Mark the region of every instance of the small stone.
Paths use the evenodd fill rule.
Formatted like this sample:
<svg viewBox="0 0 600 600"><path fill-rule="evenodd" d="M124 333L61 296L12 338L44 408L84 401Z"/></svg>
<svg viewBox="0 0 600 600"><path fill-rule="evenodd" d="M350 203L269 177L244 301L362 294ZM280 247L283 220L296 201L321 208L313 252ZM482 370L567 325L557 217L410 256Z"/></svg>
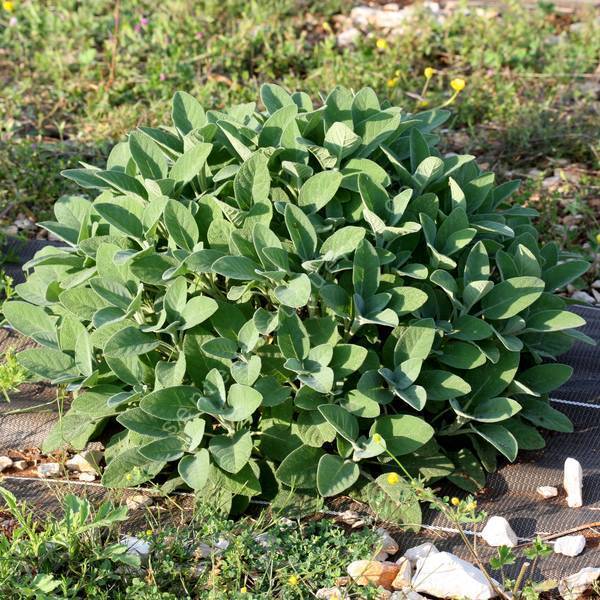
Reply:
<svg viewBox="0 0 600 600"><path fill-rule="evenodd" d="M415 591L420 592L439 598L458 598L472 600L487 600L494 598L496 594L483 573L480 569L448 552L437 552L419 560L417 570L413 578L412 587Z"/></svg>
<svg viewBox="0 0 600 600"><path fill-rule="evenodd" d="M217 542L212 546L202 542L198 544L196 553L199 557L204 558L208 558L212 556L220 554L228 548L230 544L230 542L224 538L219 538Z"/></svg>
<svg viewBox="0 0 600 600"><path fill-rule="evenodd" d="M78 474L78 480L80 481L87 482L91 482L95 481L96 477L96 473L87 472L83 472Z"/></svg>
<svg viewBox="0 0 600 600"><path fill-rule="evenodd" d="M582 499L583 473L581 465L576 459L570 457L565 460L564 467L564 480L563 482L564 488L567 494L567 505L571 508L577 508L583 505Z"/></svg>
<svg viewBox="0 0 600 600"><path fill-rule="evenodd" d="M126 505L129 510L136 510L146 506L149 506L154 503L152 497L142 494L136 494L131 497L126 499Z"/></svg>
<svg viewBox="0 0 600 600"><path fill-rule="evenodd" d="M518 542L517 536L506 519L504 517L496 516L491 516L481 533L482 538L486 541L487 544L493 547L505 546L512 547L516 546Z"/></svg>
<svg viewBox="0 0 600 600"><path fill-rule="evenodd" d="M413 547L409 549L404 552L403 556L411 562L414 566L419 559L425 558L433 554L437 554L439 552L433 543L427 542L420 545Z"/></svg>
<svg viewBox="0 0 600 600"><path fill-rule="evenodd" d="M577 291L573 293L571 297L576 300L589 304L593 304L596 302L595 301L594 297L586 292L582 291Z"/></svg>
<svg viewBox="0 0 600 600"><path fill-rule="evenodd" d="M600 577L600 568L587 567L582 569L578 572L563 579L559 582L558 589L561 596L564 600L576 600L586 592L591 589L593 585Z"/></svg>
<svg viewBox="0 0 600 600"><path fill-rule="evenodd" d="M99 473L99 464L103 457L103 453L99 451L87 450L75 455L64 464L69 471L80 472L90 472Z"/></svg>
<svg viewBox="0 0 600 600"><path fill-rule="evenodd" d="M392 595L391 591L386 590L385 588L379 587L377 590L378 594L377 596L377 600L390 600L390 599Z"/></svg>
<svg viewBox="0 0 600 600"><path fill-rule="evenodd" d="M1 230L4 235L11 236L17 236L18 234L18 227L15 225L8 225L3 227L2 228Z"/></svg>
<svg viewBox="0 0 600 600"><path fill-rule="evenodd" d="M539 486L536 490L539 495L546 499L558 496L558 488L551 486Z"/></svg>
<svg viewBox="0 0 600 600"><path fill-rule="evenodd" d="M286 517L280 517L279 522L280 526L285 527L295 527L297 523L293 520Z"/></svg>
<svg viewBox="0 0 600 600"><path fill-rule="evenodd" d="M348 575L359 585L364 586L373 584L387 589L391 588L393 582L399 571L399 566L394 563L388 562L382 562L367 560L360 560L352 562L348 565L347 570Z"/></svg>
<svg viewBox="0 0 600 600"><path fill-rule="evenodd" d="M21 471L25 470L29 465L29 462L26 460L15 460L17 461L13 461L12 468L17 469L15 470Z"/></svg>
<svg viewBox="0 0 600 600"><path fill-rule="evenodd" d="M150 544L148 541L142 540L134 536L123 536L119 543L127 548L126 553L130 555L138 555L143 563L148 557L150 553Z"/></svg>
<svg viewBox="0 0 600 600"><path fill-rule="evenodd" d="M4 470L13 466L13 460L7 456L0 456L0 472L4 471Z"/></svg>
<svg viewBox="0 0 600 600"><path fill-rule="evenodd" d="M356 528L360 527L364 525L364 520L359 514L354 511L346 510L338 515L339 520L346 524L351 526L352 528Z"/></svg>
<svg viewBox="0 0 600 600"><path fill-rule="evenodd" d="M61 465L57 463L42 463L37 466L37 472L40 477L56 477L60 475L62 471Z"/></svg>
<svg viewBox="0 0 600 600"><path fill-rule="evenodd" d="M317 599L326 600L346 600L348 597L346 591L339 587L335 586L336 587L324 588L318 589L315 595Z"/></svg>
<svg viewBox="0 0 600 600"><path fill-rule="evenodd" d="M591 287L595 289L600 289L600 280L594 280L596 281L592 282Z"/></svg>
<svg viewBox="0 0 600 600"><path fill-rule="evenodd" d="M353 45L358 41L362 34L357 28L353 27L341 32L336 35L336 43L339 48L345 48L349 47Z"/></svg>
<svg viewBox="0 0 600 600"><path fill-rule="evenodd" d="M392 584L393 589L398 590L404 590L402 589L407 588L411 585L412 575L412 567L410 562L405 556L395 562L399 566L399 570Z"/></svg>
<svg viewBox="0 0 600 600"><path fill-rule="evenodd" d="M577 556L582 553L586 545L586 538L582 535L570 535L561 537L555 540L554 545L554 552L563 555L573 557Z"/></svg>
<svg viewBox="0 0 600 600"><path fill-rule="evenodd" d="M266 549L270 548L274 542L274 538L271 534L267 532L262 532L264 533L259 534L254 537L255 542L262 547Z"/></svg>
<svg viewBox="0 0 600 600"><path fill-rule="evenodd" d="M384 562L388 560L389 556L389 554L383 551L380 551L379 553L374 556L373 560L379 561L380 562Z"/></svg>
<svg viewBox="0 0 600 600"><path fill-rule="evenodd" d="M389 533L388 531L383 528L376 528L376 533L380 536L381 543L378 547L380 546L382 551L392 555L396 554L399 550L399 545Z"/></svg>

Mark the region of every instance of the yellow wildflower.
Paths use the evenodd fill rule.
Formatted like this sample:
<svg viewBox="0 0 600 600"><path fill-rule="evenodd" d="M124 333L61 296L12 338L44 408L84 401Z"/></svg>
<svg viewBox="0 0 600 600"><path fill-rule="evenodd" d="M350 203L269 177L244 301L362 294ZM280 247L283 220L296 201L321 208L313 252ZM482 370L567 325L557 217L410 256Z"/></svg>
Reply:
<svg viewBox="0 0 600 600"><path fill-rule="evenodd" d="M291 586L297 586L299 582L299 578L295 575L291 575L288 579L288 584Z"/></svg>
<svg viewBox="0 0 600 600"><path fill-rule="evenodd" d="M453 497L451 500L451 504L454 506L458 506L460 503L460 499L457 497Z"/></svg>
<svg viewBox="0 0 600 600"><path fill-rule="evenodd" d="M399 79L396 77L395 77L387 80L387 87L390 88L396 87L398 83Z"/></svg>
<svg viewBox="0 0 600 600"><path fill-rule="evenodd" d="M400 482L400 478L398 474L394 472L392 472L387 475L387 483L390 485L396 485Z"/></svg>
<svg viewBox="0 0 600 600"><path fill-rule="evenodd" d="M330 24L326 21L325 20L322 24L322 26L323 30L327 32L331 32L332 30Z"/></svg>
<svg viewBox="0 0 600 600"><path fill-rule="evenodd" d="M419 101L418 106L420 108L425 108L429 106L429 101L425 99Z"/></svg>
<svg viewBox="0 0 600 600"><path fill-rule="evenodd" d="M13 2L8 0L4 0L2 3L3 9L8 12L12 12L13 11L15 7Z"/></svg>
<svg viewBox="0 0 600 600"><path fill-rule="evenodd" d="M472 511L474 511L475 510L477 506L477 502L475 501L473 501L468 504L467 505L467 510Z"/></svg>
<svg viewBox="0 0 600 600"><path fill-rule="evenodd" d="M465 88L466 84L465 80L461 78L454 78L450 83L451 88L457 93L461 92Z"/></svg>
<svg viewBox="0 0 600 600"><path fill-rule="evenodd" d="M242 594L246 594L247 592L248 591L246 586L244 586L240 589L240 593Z"/></svg>
<svg viewBox="0 0 600 600"><path fill-rule="evenodd" d="M387 49L388 47L388 43L385 39L381 38L378 38L376 42L376 45L377 49L382 50L382 51Z"/></svg>
<svg viewBox="0 0 600 600"><path fill-rule="evenodd" d="M424 70L424 75L426 79L431 79L436 72L436 71L434 68L430 67L426 67Z"/></svg>
<svg viewBox="0 0 600 600"><path fill-rule="evenodd" d="M600 233L598 233L597 235L596 233L595 239L598 244L600 244Z"/></svg>

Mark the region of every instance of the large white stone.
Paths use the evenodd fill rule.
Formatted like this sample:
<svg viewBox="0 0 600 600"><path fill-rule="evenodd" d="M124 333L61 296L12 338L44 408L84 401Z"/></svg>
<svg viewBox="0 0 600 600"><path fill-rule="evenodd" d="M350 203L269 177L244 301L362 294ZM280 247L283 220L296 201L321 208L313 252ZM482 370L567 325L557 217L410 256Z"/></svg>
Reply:
<svg viewBox="0 0 600 600"><path fill-rule="evenodd" d="M148 557L150 553L150 543L134 536L123 536L119 543L127 548L126 553L132 555L138 555L143 563Z"/></svg>
<svg viewBox="0 0 600 600"><path fill-rule="evenodd" d="M483 573L480 569L448 552L437 552L419 560L417 564L417 569L412 581L412 587L415 591L425 593L438 598L466 599L471 600L488 600L497 596Z"/></svg>
<svg viewBox="0 0 600 600"><path fill-rule="evenodd" d="M56 477L60 475L62 471L62 466L58 463L50 463L40 463L37 467L37 472L40 477L48 478L49 477Z"/></svg>
<svg viewBox="0 0 600 600"><path fill-rule="evenodd" d="M412 579L412 566L410 561L406 557L402 557L402 558L395 562L399 567L398 573L392 583L392 588L395 590L403 590L410 587Z"/></svg>
<svg viewBox="0 0 600 600"><path fill-rule="evenodd" d="M575 458L566 458L564 465L564 479L563 483L567 496L567 503L569 507L574 508L581 507L583 503L582 501L583 473L581 465Z"/></svg>
<svg viewBox="0 0 600 600"><path fill-rule="evenodd" d="M559 582L558 589L559 593L564 600L576 600L588 590L592 588L592 586L600 577L600 568L591 567L587 567L582 569L578 572L563 579Z"/></svg>
<svg viewBox="0 0 600 600"><path fill-rule="evenodd" d="M407 558L414 566L419 559L425 558L431 555L439 552L433 543L429 542L426 542L417 546L410 548L404 552L403 557Z"/></svg>
<svg viewBox="0 0 600 600"><path fill-rule="evenodd" d="M66 468L70 471L77 472L88 472L99 473L99 464L103 457L103 453L99 451L85 450L83 452L76 454L65 463Z"/></svg>
<svg viewBox="0 0 600 600"><path fill-rule="evenodd" d="M10 457L6 456L0 456L0 472L4 471L4 470L13 466L13 461Z"/></svg>
<svg viewBox="0 0 600 600"><path fill-rule="evenodd" d="M577 556L584 550L586 543L586 538L582 535L568 535L556 539L554 543L554 553L572 557Z"/></svg>
<svg viewBox="0 0 600 600"><path fill-rule="evenodd" d="M481 533L482 537L487 544L494 547L504 546L513 547L517 545L518 541L517 536L506 519L500 516L491 516L488 520L484 528Z"/></svg>

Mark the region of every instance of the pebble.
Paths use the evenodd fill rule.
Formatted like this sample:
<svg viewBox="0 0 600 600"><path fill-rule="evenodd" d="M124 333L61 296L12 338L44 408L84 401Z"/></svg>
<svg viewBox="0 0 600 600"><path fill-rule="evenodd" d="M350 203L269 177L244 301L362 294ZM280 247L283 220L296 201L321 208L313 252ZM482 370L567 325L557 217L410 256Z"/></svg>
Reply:
<svg viewBox="0 0 600 600"><path fill-rule="evenodd" d="M147 559L150 553L150 543L134 536L123 536L119 543L127 548L126 554L135 555L139 556L143 563Z"/></svg>
<svg viewBox="0 0 600 600"><path fill-rule="evenodd" d="M4 471L4 470L13 466L13 460L7 456L0 456L0 472Z"/></svg>
<svg viewBox="0 0 600 600"><path fill-rule="evenodd" d="M489 519L481 533L481 536L488 545L494 547L504 546L513 547L517 545L518 541L517 536L506 519L500 516L492 516Z"/></svg>
<svg viewBox="0 0 600 600"><path fill-rule="evenodd" d="M69 471L80 472L90 472L99 473L99 465L103 457L103 453L99 451L86 450L75 455L64 464Z"/></svg>
<svg viewBox="0 0 600 600"><path fill-rule="evenodd" d="M87 482L91 482L95 481L96 477L96 473L87 472L83 472L78 474L78 480L81 481Z"/></svg>
<svg viewBox="0 0 600 600"><path fill-rule="evenodd" d="M565 460L564 467L564 478L563 482L564 488L567 494L567 505L571 508L577 508L583 505L582 499L583 473L581 465L576 459L570 457Z"/></svg>
<svg viewBox="0 0 600 600"><path fill-rule="evenodd" d="M594 280L596 281L592 282L591 287L595 289L600 289L600 280Z"/></svg>
<svg viewBox="0 0 600 600"><path fill-rule="evenodd" d="M539 495L546 499L558 496L558 488L551 486L539 486L536 490Z"/></svg>
<svg viewBox="0 0 600 600"><path fill-rule="evenodd" d="M21 471L25 470L29 465L29 462L26 460L15 460L14 462L13 460L12 468L17 469L15 470Z"/></svg>
<svg viewBox="0 0 600 600"><path fill-rule="evenodd" d="M61 465L58 463L42 463L37 466L37 472L40 477L56 477L61 475L62 469Z"/></svg>
<svg viewBox="0 0 600 600"><path fill-rule="evenodd" d="M387 589L391 588L393 582L399 571L400 567L394 563L388 562L382 562L367 560L360 560L352 562L348 565L347 570L348 575L360 586L372 585L381 586Z"/></svg>
<svg viewBox="0 0 600 600"><path fill-rule="evenodd" d="M572 557L577 556L582 553L586 545L586 538L582 535L568 535L556 539L554 543L554 553Z"/></svg>
<svg viewBox="0 0 600 600"><path fill-rule="evenodd" d="M561 580L558 585L558 591L564 600L576 600L592 588L593 584L600 578L600 568L591 567L587 567L582 569L578 572L567 577Z"/></svg>
<svg viewBox="0 0 600 600"><path fill-rule="evenodd" d="M335 587L326 588L322 588L317 591L315 595L317 599L326 600L345 600L349 597L346 592L346 591L339 587L335 586Z"/></svg>
<svg viewBox="0 0 600 600"><path fill-rule="evenodd" d="M146 506L149 506L154 503L152 497L142 494L136 494L126 499L126 505L129 510L136 510Z"/></svg>
<svg viewBox="0 0 600 600"><path fill-rule="evenodd" d="M578 300L588 304L594 304L595 302L595 298L591 295L586 292L582 291L577 291L573 293L571 297L576 300Z"/></svg>
<svg viewBox="0 0 600 600"><path fill-rule="evenodd" d="M361 36L361 32L355 27L352 27L348 29L337 34L336 39L337 46L340 48L347 48L355 44Z"/></svg>
<svg viewBox="0 0 600 600"><path fill-rule="evenodd" d="M398 573L392 583L392 588L396 590L402 590L409 587L411 585L412 575L412 566L410 562L407 558L403 557L395 562L399 567Z"/></svg>
<svg viewBox="0 0 600 600"><path fill-rule="evenodd" d="M381 551L392 555L396 554L399 550L399 545L386 529L382 528L377 528L376 531L381 541Z"/></svg>

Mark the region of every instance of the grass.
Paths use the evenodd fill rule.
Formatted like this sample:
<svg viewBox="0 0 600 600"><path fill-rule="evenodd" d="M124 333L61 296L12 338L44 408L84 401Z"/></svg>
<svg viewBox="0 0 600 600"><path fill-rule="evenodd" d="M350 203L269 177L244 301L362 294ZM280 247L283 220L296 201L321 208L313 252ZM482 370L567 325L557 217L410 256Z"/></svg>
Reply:
<svg viewBox="0 0 600 600"><path fill-rule="evenodd" d="M39 598L49 600L86 598L120 600L219 600L223 598L237 598L297 600L313 596L320 587L332 587L352 560L367 558L378 552L379 537L369 528L349 533L329 520L286 520L275 514L263 512L257 519L246 517L233 522L205 504L197 506L193 514L181 510L172 499L169 508L170 523L161 522L159 513L152 509L128 515L126 507L107 501L99 505L71 494L61 497L61 509L51 518L36 521L30 506L17 502L14 495L0 487L0 495L8 507L0 513L0 591L2 597L14 599ZM125 547L119 543L124 533L131 531L133 521L140 530L133 530L140 540L151 543L151 552L147 559L125 553ZM359 594L350 586L350 597L372 600L379 594L375 588L361 589ZM225 549L217 550L215 545L224 539L230 543ZM207 555L201 551L202 547L214 549Z"/></svg>

